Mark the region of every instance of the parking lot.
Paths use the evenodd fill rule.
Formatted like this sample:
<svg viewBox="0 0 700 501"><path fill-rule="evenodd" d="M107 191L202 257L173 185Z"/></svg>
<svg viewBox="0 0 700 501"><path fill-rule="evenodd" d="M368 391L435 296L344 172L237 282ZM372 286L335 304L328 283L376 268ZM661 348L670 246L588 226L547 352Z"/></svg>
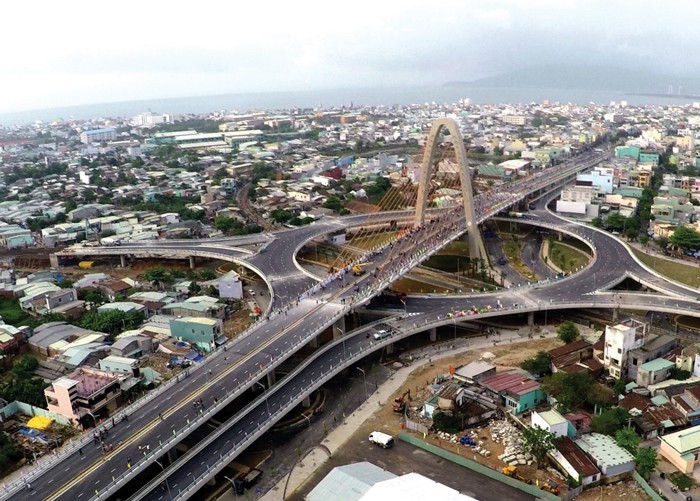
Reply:
<svg viewBox="0 0 700 501"><path fill-rule="evenodd" d="M369 442L368 435L373 431L383 429L376 414L354 433L343 447L326 463L318 468L315 474L292 496L287 498L291 501L303 501L305 495L335 467L357 462L368 461L397 475L415 472L448 486L464 494L483 501L520 500L534 500L535 498L509 486L496 481L398 440L392 449L384 449Z"/></svg>

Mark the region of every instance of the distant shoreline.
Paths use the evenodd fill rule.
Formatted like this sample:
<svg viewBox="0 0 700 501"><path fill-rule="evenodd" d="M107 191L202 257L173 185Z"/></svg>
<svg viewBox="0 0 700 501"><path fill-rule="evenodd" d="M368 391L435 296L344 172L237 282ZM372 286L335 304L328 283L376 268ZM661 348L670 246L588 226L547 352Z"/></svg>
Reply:
<svg viewBox="0 0 700 501"><path fill-rule="evenodd" d="M635 92L637 93L629 92L628 95L640 96L647 97L658 97L670 99L677 99L684 100L693 99L700 100L700 95L684 94L674 94L652 93L643 93Z"/></svg>

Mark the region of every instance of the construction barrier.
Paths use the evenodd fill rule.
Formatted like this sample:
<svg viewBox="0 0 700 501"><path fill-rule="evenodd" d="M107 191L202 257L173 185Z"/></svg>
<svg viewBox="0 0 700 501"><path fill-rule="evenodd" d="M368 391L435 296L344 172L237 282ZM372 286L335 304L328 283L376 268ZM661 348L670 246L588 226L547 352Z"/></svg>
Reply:
<svg viewBox="0 0 700 501"><path fill-rule="evenodd" d="M399 439L442 458L470 469L478 473L520 490L535 497L549 501L561 501L560 497L540 489L533 485L530 485L491 469L485 466L429 443L407 433L401 432L398 436Z"/></svg>
<svg viewBox="0 0 700 501"><path fill-rule="evenodd" d="M648 496L654 501L663 501L663 499L648 483L637 471L634 471L633 476L635 480Z"/></svg>

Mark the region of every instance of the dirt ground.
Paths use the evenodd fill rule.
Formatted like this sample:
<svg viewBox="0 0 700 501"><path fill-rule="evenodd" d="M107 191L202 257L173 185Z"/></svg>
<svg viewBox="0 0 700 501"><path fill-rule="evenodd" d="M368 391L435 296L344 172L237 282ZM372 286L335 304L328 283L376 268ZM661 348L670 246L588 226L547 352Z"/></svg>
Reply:
<svg viewBox="0 0 700 501"><path fill-rule="evenodd" d="M651 499L639 486L634 480L620 482L605 486L596 487L582 491L582 494L576 497L576 501L591 501L610 500L641 501L650 501Z"/></svg>
<svg viewBox="0 0 700 501"><path fill-rule="evenodd" d="M539 351L547 351L562 345L561 341L555 339L539 339L526 343L499 345L464 353L443 359L419 369L411 374L402 387L383 408L377 411L376 415L388 433L395 434L401 432L401 414L394 412L391 403L393 399L400 396L407 390L411 390L411 400L408 405L410 410L417 411L431 394L426 383L431 383L439 376L449 376L450 367L455 368L478 359L485 350L497 356L489 362L496 366L498 372L517 367L523 361L533 356ZM483 447L492 453L488 458L477 454L469 447L452 443L448 440L441 439L435 434L428 434L426 440L496 470L500 471L506 464L499 460L498 456L503 453L504 446L491 440L491 431L489 426L474 427L474 438L483 442ZM614 499L641 500L650 499L637 486L635 482L624 482L603 488L604 499ZM538 470L533 465L520 465L517 470L524 478L541 481L552 480L564 486L565 482L560 474L551 468ZM600 488L585 492L577 498L586 501L598 500L600 495ZM594 491L597 497L590 497Z"/></svg>

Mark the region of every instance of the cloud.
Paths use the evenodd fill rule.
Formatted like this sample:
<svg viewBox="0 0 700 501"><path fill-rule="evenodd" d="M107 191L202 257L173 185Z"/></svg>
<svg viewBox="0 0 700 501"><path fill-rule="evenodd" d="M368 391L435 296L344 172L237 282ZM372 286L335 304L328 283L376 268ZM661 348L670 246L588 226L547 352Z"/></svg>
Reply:
<svg viewBox="0 0 700 501"><path fill-rule="evenodd" d="M695 27L700 8L693 0L678 0L672 9L664 4L595 0L493 0L487 4L478 0L444 0L435 5L416 0L393 2L360 0L344 5L321 0L249 2L212 1L198 6L178 0L122 1L118 7L81 0L66 3L38 0L34 2L11 2L3 6L3 29L0 33L3 55L0 76L4 91L0 98L0 111L127 99L237 92L332 88L353 86L439 84L449 80L471 79L528 66L553 63L610 64L689 72L700 72L700 61L683 56L699 52L700 36Z"/></svg>

